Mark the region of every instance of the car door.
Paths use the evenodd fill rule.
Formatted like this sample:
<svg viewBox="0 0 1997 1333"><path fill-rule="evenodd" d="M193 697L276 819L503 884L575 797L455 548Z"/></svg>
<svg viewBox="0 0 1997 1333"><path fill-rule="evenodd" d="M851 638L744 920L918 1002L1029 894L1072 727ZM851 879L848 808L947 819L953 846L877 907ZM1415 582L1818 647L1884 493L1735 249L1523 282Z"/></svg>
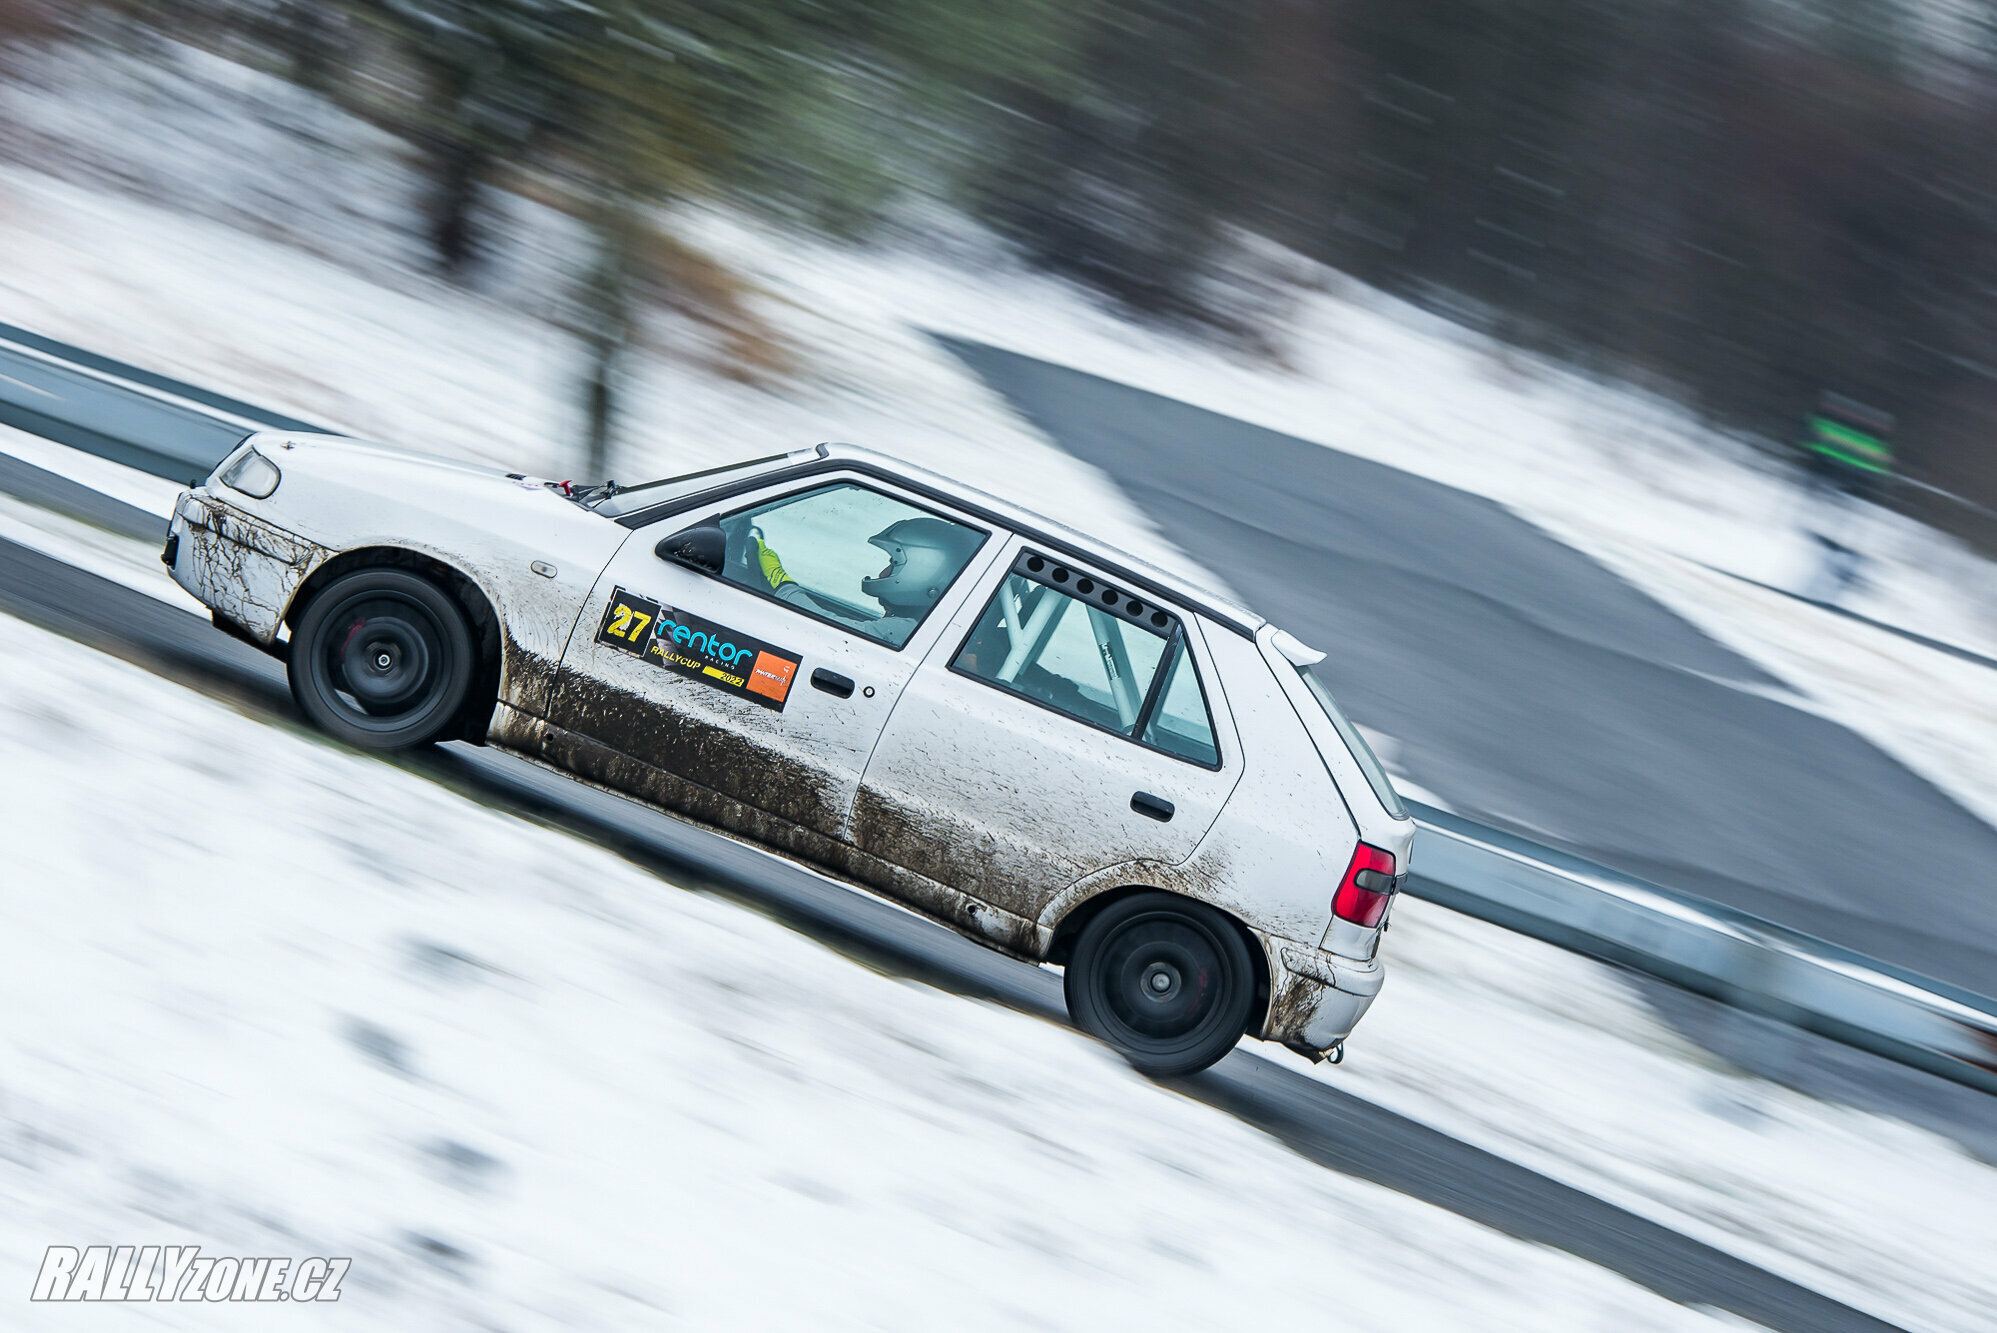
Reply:
<svg viewBox="0 0 1997 1333"><path fill-rule="evenodd" d="M906 682L963 595L965 568L995 559L999 534L874 482L833 474L747 492L714 513L674 515L637 529L601 574L565 652L548 720L691 786L610 768L615 784L734 827L749 825L711 792L828 837L844 841L861 773ZM881 534L906 535L911 526L942 536L948 549L927 564L923 584L891 607L866 591L905 566L906 550ZM699 568L657 553L662 539L677 538L693 529L706 533L715 565Z"/></svg>
<svg viewBox="0 0 1997 1333"><path fill-rule="evenodd" d="M1219 813L1242 770L1241 756L1195 622L1103 575L1016 539L957 612L902 695L865 771L852 828L861 849L1033 921L1053 896L1090 873L1135 861L1175 864L1190 856Z"/></svg>

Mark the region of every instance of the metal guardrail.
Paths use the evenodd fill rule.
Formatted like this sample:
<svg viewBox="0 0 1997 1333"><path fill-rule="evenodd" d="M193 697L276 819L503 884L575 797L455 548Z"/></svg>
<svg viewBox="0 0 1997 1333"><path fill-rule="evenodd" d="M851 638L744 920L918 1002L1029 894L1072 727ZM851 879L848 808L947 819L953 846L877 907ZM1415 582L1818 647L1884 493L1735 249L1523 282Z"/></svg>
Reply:
<svg viewBox="0 0 1997 1333"><path fill-rule="evenodd" d="M1942 488L1916 478L1900 475L1895 478L1897 484L1908 486L1971 511L1988 520L1997 521L1997 511Z"/></svg>
<svg viewBox="0 0 1997 1333"><path fill-rule="evenodd" d="M1411 894L1571 951L1636 970L1741 1009L1758 1013L1982 1090L1997 1094L1997 1002L1727 908L1643 881L1425 805L1410 802L1424 831L1407 888ZM175 481L208 472L249 429L319 430L316 426L0 324L0 421Z"/></svg>
<svg viewBox="0 0 1997 1333"><path fill-rule="evenodd" d="M249 432L266 428L320 432L322 428L0 323L0 422L154 474L182 482L205 474Z"/></svg>
<svg viewBox="0 0 1997 1333"><path fill-rule="evenodd" d="M1648 974L1692 992L1808 1030L1983 1091L1997 1094L1997 1002L1732 909L1659 886L1418 803L1410 803L1422 828L1407 889L1413 895L1563 948Z"/></svg>

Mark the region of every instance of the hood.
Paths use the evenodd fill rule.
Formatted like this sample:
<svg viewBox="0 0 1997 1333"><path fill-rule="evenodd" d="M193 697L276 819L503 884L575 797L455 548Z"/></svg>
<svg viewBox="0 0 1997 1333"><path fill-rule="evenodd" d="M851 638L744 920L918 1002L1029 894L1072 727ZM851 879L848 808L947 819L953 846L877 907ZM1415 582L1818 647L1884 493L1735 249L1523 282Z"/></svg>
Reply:
<svg viewBox="0 0 1997 1333"><path fill-rule="evenodd" d="M266 431L244 441L277 466L282 479L267 500L253 500L222 490L231 503L332 550L379 544L456 549L522 543L572 558L614 548L629 533L563 496L556 483L489 466L452 460L344 437Z"/></svg>
<svg viewBox="0 0 1997 1333"><path fill-rule="evenodd" d="M282 467L286 455L310 460L309 467L327 477L344 472L357 476L399 476L417 485L421 477L435 484L475 485L478 481L514 484L524 480L536 485L552 486L557 483L492 466L456 460L385 444L335 435L288 432L260 432L247 438L244 445L258 448Z"/></svg>

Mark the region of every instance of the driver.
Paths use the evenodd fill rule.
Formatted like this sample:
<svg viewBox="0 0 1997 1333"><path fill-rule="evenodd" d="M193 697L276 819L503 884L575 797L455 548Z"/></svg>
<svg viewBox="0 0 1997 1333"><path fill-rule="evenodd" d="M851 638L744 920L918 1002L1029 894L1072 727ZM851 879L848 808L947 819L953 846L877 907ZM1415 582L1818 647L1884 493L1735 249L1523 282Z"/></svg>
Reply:
<svg viewBox="0 0 1997 1333"><path fill-rule="evenodd" d="M860 592L882 606L880 617L862 619L837 602L812 596L811 591L788 575L777 552L768 545L760 531L752 532L757 566L770 591L781 600L892 642L901 643L933 605L982 540L978 533L939 518L924 516L897 520L868 540L887 554L888 563L878 574L860 580Z"/></svg>

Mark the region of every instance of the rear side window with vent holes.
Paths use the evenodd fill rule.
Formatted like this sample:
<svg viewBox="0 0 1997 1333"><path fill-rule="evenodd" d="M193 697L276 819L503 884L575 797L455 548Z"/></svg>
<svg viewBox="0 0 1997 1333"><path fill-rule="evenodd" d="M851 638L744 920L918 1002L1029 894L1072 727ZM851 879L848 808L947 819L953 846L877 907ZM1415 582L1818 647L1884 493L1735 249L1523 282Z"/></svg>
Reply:
<svg viewBox="0 0 1997 1333"><path fill-rule="evenodd" d="M1206 698L1177 617L1039 557L1024 557L1000 586L953 663L954 669L1093 726L1202 766L1217 768L1220 762Z"/></svg>

